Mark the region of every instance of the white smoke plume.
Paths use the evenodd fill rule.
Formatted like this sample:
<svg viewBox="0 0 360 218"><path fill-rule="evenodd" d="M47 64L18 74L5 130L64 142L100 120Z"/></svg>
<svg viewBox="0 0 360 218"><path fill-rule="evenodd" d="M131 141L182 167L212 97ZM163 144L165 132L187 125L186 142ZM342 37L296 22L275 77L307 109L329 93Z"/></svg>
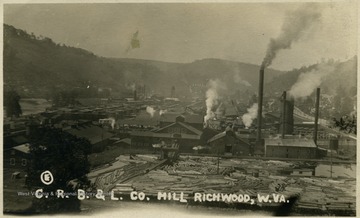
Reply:
<svg viewBox="0 0 360 218"><path fill-rule="evenodd" d="M239 74L235 73L233 78L235 83L240 84L238 85L243 85L248 87L253 86L247 81L242 79Z"/></svg>
<svg viewBox="0 0 360 218"><path fill-rule="evenodd" d="M150 114L151 117L153 117L155 113L156 110L152 107L148 106L146 108L146 112Z"/></svg>
<svg viewBox="0 0 360 218"><path fill-rule="evenodd" d="M251 126L251 125L254 119L257 117L258 105L257 103L254 103L251 107L247 109L248 112L242 116L242 121L247 129L248 128Z"/></svg>
<svg viewBox="0 0 360 218"><path fill-rule="evenodd" d="M109 119L111 120L111 126L114 131L115 123L116 122L114 118L110 117Z"/></svg>
<svg viewBox="0 0 360 218"><path fill-rule="evenodd" d="M321 64L315 69L311 71L303 73L300 74L296 82L291 88L288 92L290 96L291 97L296 99L299 98L303 98L311 95L315 90L317 88L320 86L326 77L328 75L334 72L334 67L325 64Z"/></svg>
<svg viewBox="0 0 360 218"><path fill-rule="evenodd" d="M159 112L160 116L168 112L166 111L168 110L162 110L162 108Z"/></svg>
<svg viewBox="0 0 360 218"><path fill-rule="evenodd" d="M296 10L291 12L287 13L285 20L282 26L280 35L276 39L272 38L269 43L265 57L262 64L262 67L266 67L270 66L272 62L276 57L277 53L281 50L286 49L290 49L293 42L297 42L307 31L312 26L320 20L321 14L316 4L308 3Z"/></svg>
<svg viewBox="0 0 360 218"><path fill-rule="evenodd" d="M214 118L215 116L214 112L212 110L213 106L217 103L220 96L220 92L226 89L226 87L224 83L217 79L215 80L209 80L208 85L209 88L208 89L206 92L206 109L207 107L205 118L204 116L204 121L205 123L210 119Z"/></svg>

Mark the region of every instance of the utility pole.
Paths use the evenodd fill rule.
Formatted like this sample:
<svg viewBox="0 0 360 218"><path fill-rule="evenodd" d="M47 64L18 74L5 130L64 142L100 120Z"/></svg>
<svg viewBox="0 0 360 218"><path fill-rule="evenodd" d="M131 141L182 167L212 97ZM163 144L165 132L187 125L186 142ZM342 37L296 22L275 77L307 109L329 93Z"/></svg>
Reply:
<svg viewBox="0 0 360 218"><path fill-rule="evenodd" d="M332 178L332 174L333 172L332 168L333 164L332 159L332 149L330 148L331 153L330 160L331 158L331 163L330 174L330 178Z"/></svg>
<svg viewBox="0 0 360 218"><path fill-rule="evenodd" d="M217 174L219 174L219 168L220 154L220 150L218 147L218 152L217 165Z"/></svg>
<svg viewBox="0 0 360 218"><path fill-rule="evenodd" d="M314 130L313 136L314 140L314 141L317 147L317 142L318 126L319 111L320 99L320 88L317 88L316 92L316 96L315 113Z"/></svg>
<svg viewBox="0 0 360 218"><path fill-rule="evenodd" d="M282 113L283 111L282 116L282 129L281 131L283 140L285 138L286 126L286 91L284 91L283 94L283 109Z"/></svg>

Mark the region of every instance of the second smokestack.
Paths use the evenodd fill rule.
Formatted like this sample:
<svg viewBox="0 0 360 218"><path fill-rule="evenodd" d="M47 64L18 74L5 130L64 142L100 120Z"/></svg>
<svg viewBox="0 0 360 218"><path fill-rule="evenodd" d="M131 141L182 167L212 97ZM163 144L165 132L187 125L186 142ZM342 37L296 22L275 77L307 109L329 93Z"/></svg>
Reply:
<svg viewBox="0 0 360 218"><path fill-rule="evenodd" d="M286 118L286 91L284 91L283 94L283 107L282 118L281 123L282 121L282 138L285 138L286 127L285 125L286 121L285 116Z"/></svg>
<svg viewBox="0 0 360 218"><path fill-rule="evenodd" d="M320 100L320 88L317 88L316 95L315 113L315 117L314 130L314 141L317 146L317 141L318 125L319 112Z"/></svg>
<svg viewBox="0 0 360 218"><path fill-rule="evenodd" d="M261 67L259 73L259 82L258 99L258 105L257 122L257 140L257 144L261 143L261 138L262 138L261 134L262 118L262 114L263 96L264 76L264 65L261 65Z"/></svg>
<svg viewBox="0 0 360 218"><path fill-rule="evenodd" d="M294 124L294 120L293 116L294 112L294 100L292 99L287 100L283 98L281 101L282 101L282 106L280 112L280 127L279 131L284 139L285 135L291 135L293 134Z"/></svg>
<svg viewBox="0 0 360 218"><path fill-rule="evenodd" d="M134 90L134 96L133 97L136 102L137 99L137 92L138 91Z"/></svg>

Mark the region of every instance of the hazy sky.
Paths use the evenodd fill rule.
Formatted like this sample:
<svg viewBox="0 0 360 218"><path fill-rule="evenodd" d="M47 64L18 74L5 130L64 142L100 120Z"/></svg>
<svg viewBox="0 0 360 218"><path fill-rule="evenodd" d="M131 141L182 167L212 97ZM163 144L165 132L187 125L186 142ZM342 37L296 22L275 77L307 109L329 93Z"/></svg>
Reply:
<svg viewBox="0 0 360 218"><path fill-rule="evenodd" d="M260 65L263 59L270 39L279 35L286 12L297 9L302 4L296 3L153 3L117 3L93 4L4 4L4 23L12 25L28 32L49 37L56 42L89 50L98 55L106 57L137 58L176 62L191 62L195 60L207 58L218 58L251 63ZM344 60L357 54L357 14L355 1L351 2L319 3L322 15L319 23L310 28L298 42L294 43L291 49L281 51L270 67L277 69L286 70L314 63L330 58ZM130 43L132 34L139 30L140 48L125 52Z"/></svg>

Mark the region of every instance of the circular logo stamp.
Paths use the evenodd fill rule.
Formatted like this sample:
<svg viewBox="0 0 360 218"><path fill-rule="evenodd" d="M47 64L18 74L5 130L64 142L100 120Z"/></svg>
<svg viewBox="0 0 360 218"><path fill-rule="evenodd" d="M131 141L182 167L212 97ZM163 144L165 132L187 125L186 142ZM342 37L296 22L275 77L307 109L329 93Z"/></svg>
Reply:
<svg viewBox="0 0 360 218"><path fill-rule="evenodd" d="M42 182L46 185L50 185L53 181L54 180L53 176L51 172L47 170L48 171L43 171L45 172L41 173L40 178Z"/></svg>

